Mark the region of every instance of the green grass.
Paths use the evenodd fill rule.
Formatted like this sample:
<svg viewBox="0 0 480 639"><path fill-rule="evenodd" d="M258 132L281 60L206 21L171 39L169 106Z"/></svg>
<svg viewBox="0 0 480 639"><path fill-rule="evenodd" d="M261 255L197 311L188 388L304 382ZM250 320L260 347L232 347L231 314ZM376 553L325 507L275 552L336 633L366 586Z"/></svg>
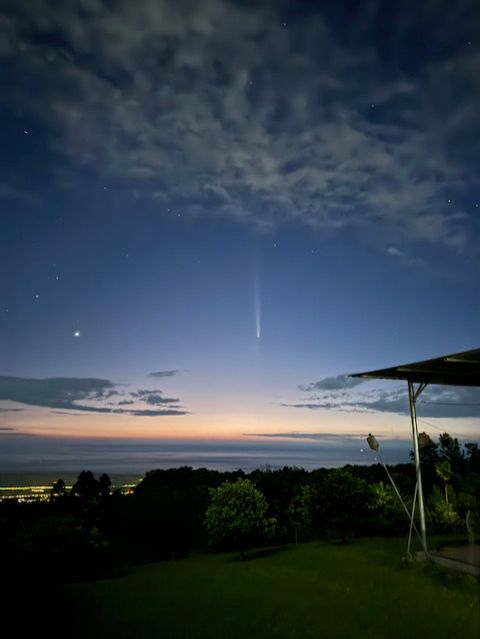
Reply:
<svg viewBox="0 0 480 639"><path fill-rule="evenodd" d="M254 558L241 562L233 555L202 555L179 561L166 562L140 567L125 577L71 586L69 594L72 602L76 636L121 639L128 637L143 639L154 637L195 639L200 638L253 639L258 637L293 638L422 638L478 638L480 634L480 617L477 580L423 565L402 564L401 557L405 544L404 540L362 540L346 546L311 543L264 552L258 551Z"/></svg>

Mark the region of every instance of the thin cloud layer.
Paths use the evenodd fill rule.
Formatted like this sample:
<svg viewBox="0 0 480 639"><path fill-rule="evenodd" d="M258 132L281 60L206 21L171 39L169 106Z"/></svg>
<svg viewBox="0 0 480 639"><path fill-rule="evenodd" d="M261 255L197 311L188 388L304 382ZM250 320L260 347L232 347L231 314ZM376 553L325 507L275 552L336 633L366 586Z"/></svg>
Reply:
<svg viewBox="0 0 480 639"><path fill-rule="evenodd" d="M408 395L405 387L397 387L390 390L376 389L363 392L357 391L334 391L321 393L298 402L281 403L285 407L314 410L322 409L349 412L382 412L408 415L409 411ZM417 402L417 412L420 417L456 418L460 417L471 418L480 417L480 389L473 388L429 386L422 394ZM304 390L315 390L310 387L300 387Z"/></svg>
<svg viewBox="0 0 480 639"><path fill-rule="evenodd" d="M170 370L160 371L156 372L152 372L148 374L148 377L159 378L171 377L177 375L177 374L183 372L180 370L176 369L172 369Z"/></svg>
<svg viewBox="0 0 480 639"><path fill-rule="evenodd" d="M299 385L299 389L307 392L315 390L336 390L353 388L366 381L358 378L354 378L350 375L342 374L332 377L327 377L320 380L319 381L304 385Z"/></svg>
<svg viewBox="0 0 480 639"><path fill-rule="evenodd" d="M377 34L383 3L370 1L347 18L311 10L288 18L289 4L267 1L253 11L248 4L231 0L179 1L80 0L76 3L44 1L40 11L36 2L5 2L0 55L5 71L2 92L10 107L41 123L64 183L79 169L92 172L112 188L128 188L132 196L154 201L160 214L172 206L191 215L216 215L269 228L290 220L333 232L344 229L462 249L475 234L465 197L478 183L480 120L479 54L467 42L480 28L480 14L468 3L425 3L410 13L408 3L397 8L386 43ZM423 29L432 46L415 49L414 42L422 39ZM32 87L32 77L42 88L41 94ZM465 33L465 43L458 44L458 33ZM408 53L411 49L416 63L412 66Z"/></svg>
<svg viewBox="0 0 480 639"><path fill-rule="evenodd" d="M327 444L332 443L336 444L340 443L344 443L348 441L353 441L357 443L359 439L364 439L364 435L344 433L346 434L309 432L287 432L285 433L254 433L244 434L244 436L251 437L279 439L286 439L304 441L320 441Z"/></svg>
<svg viewBox="0 0 480 639"><path fill-rule="evenodd" d="M115 389L116 384L110 380L93 378L49 378L41 379L0 376L0 400L7 400L29 405L54 409L60 409L53 412L64 412L77 411L77 413L122 414L138 416L171 416L188 414L178 404L180 400L176 398L164 398L161 390L142 390L131 392ZM122 398L116 403L104 401L113 397ZM127 409L123 408L126 404L135 406ZM123 399L126 395L133 399Z"/></svg>
<svg viewBox="0 0 480 639"><path fill-rule="evenodd" d="M17 437L35 437L35 435L31 433L27 433L20 430L18 430L14 428L4 427L0 427L0 438Z"/></svg>

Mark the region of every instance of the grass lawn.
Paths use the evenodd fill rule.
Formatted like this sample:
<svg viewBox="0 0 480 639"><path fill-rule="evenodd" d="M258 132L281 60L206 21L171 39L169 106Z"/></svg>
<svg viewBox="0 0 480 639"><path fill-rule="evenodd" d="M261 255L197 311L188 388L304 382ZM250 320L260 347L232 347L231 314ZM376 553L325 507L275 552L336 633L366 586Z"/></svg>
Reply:
<svg viewBox="0 0 480 639"><path fill-rule="evenodd" d="M480 638L480 618L478 582L470 577L422 565L403 565L400 559L405 550L405 540L359 540L346 547L316 542L251 553L251 558L241 563L234 554L194 556L188 559L142 566L125 577L71 586L69 591L73 628L65 628L65 636L104 638L201 638L252 639L258 637L295 638L400 638Z"/></svg>

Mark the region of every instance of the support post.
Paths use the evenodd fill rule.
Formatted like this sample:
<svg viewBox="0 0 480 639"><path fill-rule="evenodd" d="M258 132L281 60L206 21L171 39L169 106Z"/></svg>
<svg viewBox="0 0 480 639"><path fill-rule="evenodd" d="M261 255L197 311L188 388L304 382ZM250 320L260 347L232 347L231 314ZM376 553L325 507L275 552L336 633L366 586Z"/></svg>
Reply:
<svg viewBox="0 0 480 639"><path fill-rule="evenodd" d="M418 491L418 502L420 521L420 530L423 549L428 557L428 552L426 534L426 528L424 504L421 471L420 456L418 436L418 431L416 411L416 401L418 397L425 388L427 384L420 384L415 393L413 382L408 381L408 388L413 441L415 462L416 475Z"/></svg>

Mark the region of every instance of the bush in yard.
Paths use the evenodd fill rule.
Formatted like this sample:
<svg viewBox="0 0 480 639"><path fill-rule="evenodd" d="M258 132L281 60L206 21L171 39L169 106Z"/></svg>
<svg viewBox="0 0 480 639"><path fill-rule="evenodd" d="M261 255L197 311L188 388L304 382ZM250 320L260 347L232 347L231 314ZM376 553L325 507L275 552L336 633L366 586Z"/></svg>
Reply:
<svg viewBox="0 0 480 639"><path fill-rule="evenodd" d="M447 502L442 494L441 489L437 486L435 486L431 497L429 501L429 509L427 514L429 519L429 523L433 526L434 530L441 532L447 532L456 530L460 528L462 524L461 518L455 508L455 505L450 501Z"/></svg>
<svg viewBox="0 0 480 639"><path fill-rule="evenodd" d="M359 534L365 526L368 518L368 510L372 497L371 489L365 480L354 477L350 471L343 469L335 469L322 477L318 483L305 486L302 491L301 502L305 523L313 535L322 534L329 536L340 536L342 541L346 543L348 534Z"/></svg>
<svg viewBox="0 0 480 639"><path fill-rule="evenodd" d="M239 479L234 482L227 481L217 488L210 490L211 503L207 510L205 518L205 524L210 542L214 544L221 544L232 545L239 551L242 558L244 558L244 552L258 537L262 533L267 531L275 523L270 519L264 518L267 510L267 503L264 496L251 481L244 479Z"/></svg>

